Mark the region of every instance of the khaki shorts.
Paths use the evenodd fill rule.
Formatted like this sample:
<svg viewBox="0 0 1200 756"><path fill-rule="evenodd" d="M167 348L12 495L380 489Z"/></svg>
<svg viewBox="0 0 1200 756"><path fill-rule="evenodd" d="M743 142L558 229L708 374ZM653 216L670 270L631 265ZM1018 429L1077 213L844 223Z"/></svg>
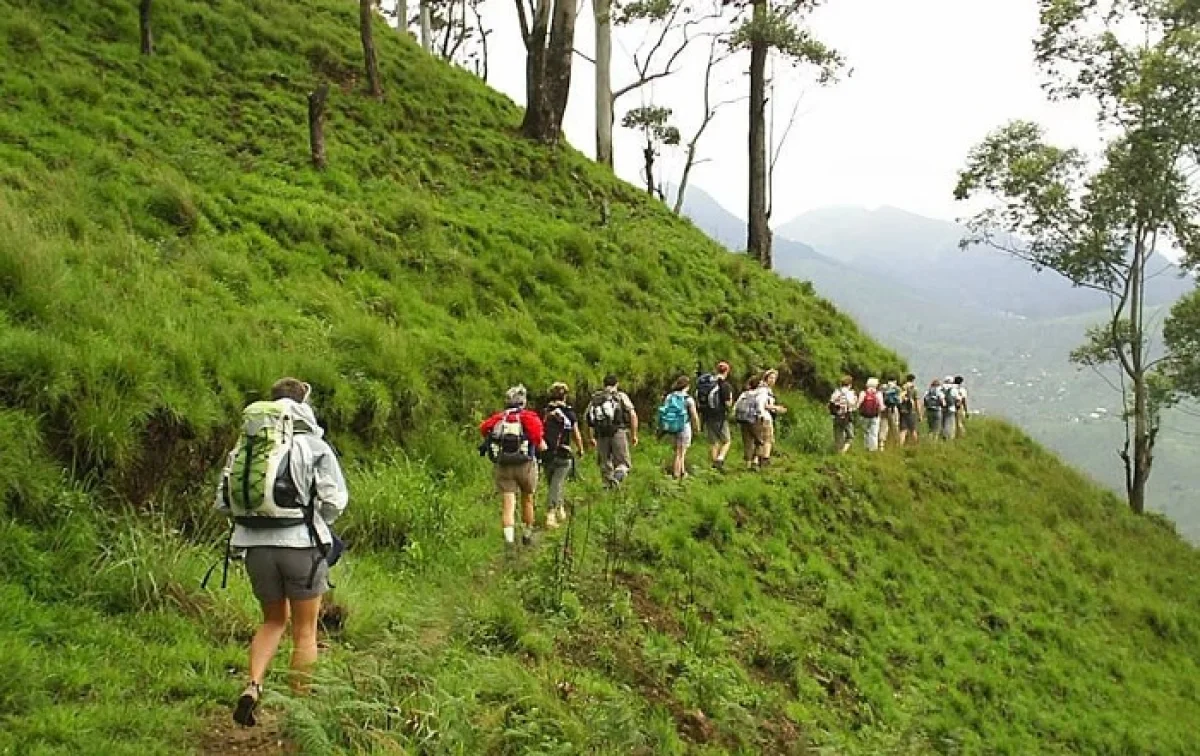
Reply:
<svg viewBox="0 0 1200 756"><path fill-rule="evenodd" d="M295 600L305 600L321 597L328 589L328 565L316 547L292 548L259 546L246 548L245 564L254 595L262 603L274 603L284 599Z"/></svg>
<svg viewBox="0 0 1200 756"><path fill-rule="evenodd" d="M723 417L721 418L710 418L704 419L703 423L708 441L713 444L724 444L730 442L731 436L728 419Z"/></svg>
<svg viewBox="0 0 1200 756"><path fill-rule="evenodd" d="M494 465L494 479L497 492L504 493L531 495L535 493L538 482L538 467L536 463L532 461L519 465Z"/></svg>
<svg viewBox="0 0 1200 756"><path fill-rule="evenodd" d="M759 456L762 450L763 438L763 430L765 426L759 423L740 423L744 447L744 458L747 462L751 462Z"/></svg>

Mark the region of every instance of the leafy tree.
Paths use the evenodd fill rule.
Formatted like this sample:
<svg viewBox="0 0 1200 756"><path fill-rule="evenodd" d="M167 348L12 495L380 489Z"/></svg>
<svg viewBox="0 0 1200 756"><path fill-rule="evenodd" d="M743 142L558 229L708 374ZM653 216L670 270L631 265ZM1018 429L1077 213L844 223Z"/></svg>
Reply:
<svg viewBox="0 0 1200 756"><path fill-rule="evenodd" d="M1194 263L1200 251L1197 195L1189 179L1200 153L1200 34L1197 30L1198 4L1155 0L1041 0L1040 33L1035 43L1036 59L1048 76L1047 91L1056 99L1090 99L1096 104L1097 124L1108 140L1102 153L1091 161L1078 150L1048 145L1041 127L1021 121L998 130L972 151L955 192L957 198L991 200L969 223L972 234L964 243L981 242L1003 249L1038 268L1054 270L1076 284L1110 295L1111 317L1089 332L1087 343L1071 356L1079 365L1116 365L1125 404L1126 441L1119 454L1125 466L1128 503L1135 512L1144 512L1161 409L1171 398L1167 367L1174 358L1151 354L1143 292L1157 251L1172 245L1185 250Z"/></svg>
<svg viewBox="0 0 1200 756"><path fill-rule="evenodd" d="M515 0L522 38L526 48L526 111L521 130L526 137L548 144L556 143L560 137L569 93L577 12L578 8L574 0Z"/></svg>
<svg viewBox="0 0 1200 756"><path fill-rule="evenodd" d="M773 265L772 240L769 225L766 107L767 99L766 63L772 52L779 53L785 61L795 65L810 65L817 68L819 83L826 84L835 80L844 63L840 54L815 38L801 23L823 0L794 0L775 5L771 0L750 0L750 17L743 20L732 36L731 45L734 49L744 49L750 51L749 116L749 179L747 252L769 270Z"/></svg>
<svg viewBox="0 0 1200 756"><path fill-rule="evenodd" d="M673 110L660 106L644 106L628 111L621 122L623 127L642 131L644 142L643 150L644 170L647 192L662 199L663 194L654 177L654 164L662 146L678 146L682 140L678 128L670 123Z"/></svg>

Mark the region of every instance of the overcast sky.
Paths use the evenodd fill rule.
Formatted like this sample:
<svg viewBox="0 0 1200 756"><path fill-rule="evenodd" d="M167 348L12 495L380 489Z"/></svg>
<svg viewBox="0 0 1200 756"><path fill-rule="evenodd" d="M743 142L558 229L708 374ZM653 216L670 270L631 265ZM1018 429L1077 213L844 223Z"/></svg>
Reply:
<svg viewBox="0 0 1200 756"><path fill-rule="evenodd" d="M956 174L971 147L994 128L1016 117L1042 122L1058 142L1090 147L1096 142L1089 115L1082 108L1050 104L1044 98L1030 48L1037 24L1037 0L831 0L810 19L815 34L845 54L853 75L828 88L817 88L806 75L777 65L776 114L780 133L797 97L803 97L799 117L781 158L776 177L774 224L780 224L809 209L831 205L894 206L950 221L965 214L951 197ZM693 44L680 73L617 102L617 173L640 183L640 149L636 135L619 127L621 114L645 101L672 107L685 139L699 119L702 75L708 47L702 42ZM740 102L724 110L706 135L700 151L711 160L694 171L694 182L744 218L746 189L746 104ZM524 103L524 53L512 4L503 0L491 0L486 6L493 29L490 83L520 103ZM565 129L572 144L589 155L593 154L593 67L577 56ZM629 80L629 56L643 36L637 31L619 30L614 52L615 86ZM742 95L747 86L745 56L732 60L720 76L721 98ZM589 55L593 48L590 2L582 6L577 29L577 49ZM683 151L664 155L666 181L676 181Z"/></svg>

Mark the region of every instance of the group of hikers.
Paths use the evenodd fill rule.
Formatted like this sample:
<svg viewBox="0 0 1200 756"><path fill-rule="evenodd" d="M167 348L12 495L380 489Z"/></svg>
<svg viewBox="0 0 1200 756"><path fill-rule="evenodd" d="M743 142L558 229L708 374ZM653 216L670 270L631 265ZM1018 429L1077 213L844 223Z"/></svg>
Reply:
<svg viewBox="0 0 1200 756"><path fill-rule="evenodd" d="M920 427L926 423L931 439L951 440L963 437L969 412L967 392L963 376L948 376L943 379L934 379L924 393L919 389L914 374L907 374L903 385L890 378L882 388L878 378L869 378L862 393L855 393L852 376L844 376L828 402L833 424L834 447L840 454L850 451L854 438L856 416L863 420L865 444L867 451L878 451L886 448L890 438L895 446L916 445L920 439Z"/></svg>
<svg viewBox="0 0 1200 756"><path fill-rule="evenodd" d="M329 589L329 568L338 560L343 545L330 527L347 507L348 493L343 473L309 402L312 386L292 377L275 382L269 400L255 402L244 408L242 432L223 469L217 491L217 508L234 523L224 560L243 558L252 589L262 608L264 620L250 643L249 680L234 708L235 722L252 726L266 673L291 620L293 690L303 693L317 652L317 629L322 597ZM639 414L615 375L608 375L580 416L570 404L571 389L563 382L553 384L541 412L530 409L527 388L518 384L505 393L505 407L482 422L480 453L492 460L494 485L502 500L501 525L505 544L516 545L516 505L521 498L522 544L531 544L535 522L535 497L541 475L548 479L549 495L545 526L557 528L569 518L565 490L585 452L584 426L606 488L620 487L632 469L631 449L639 444ZM731 420L740 426L746 470L763 470L771 464L777 418L788 411L775 397L776 369L751 376L735 398L730 365L723 361L697 377L694 396L690 376L679 376L657 410L657 431L672 438L671 475L679 481L689 477L685 457L694 439L703 431L709 443L711 467L723 472L732 443ZM951 440L964 434L967 399L962 377L935 380L922 395L912 374L902 384L870 378L860 394L846 376L830 398L835 450L844 453L852 446L856 416L863 419L868 451L883 449L892 437L901 445L918 443L922 421L933 436Z"/></svg>
<svg viewBox="0 0 1200 756"><path fill-rule="evenodd" d="M632 399L621 389L616 375L606 376L603 388L592 395L581 419L569 402L570 390L566 383L555 383L549 391L549 402L540 413L528 408L528 391L521 384L506 391L504 408L482 421L480 454L492 460L495 486L502 499L502 531L506 544L516 544L516 500L521 500L522 544L531 543L535 524L535 496L541 474L549 478L549 494L545 526L553 530L566 521L565 483L575 474L577 462L585 454L581 426L586 426L589 446L595 450L604 485L610 489L620 486L632 469L631 449L639 444L639 418ZM774 389L779 373L773 370L751 377L735 402L730 377L730 365L722 360L712 372L699 375L695 397L691 392L691 377L679 375L657 411L657 431L672 438L671 475L679 481L689 477L685 459L692 442L703 429L711 445L710 460L714 469L723 470L732 442L730 410L740 426L745 449L744 459L748 470L768 467L775 440L775 417L788 411L775 398Z"/></svg>

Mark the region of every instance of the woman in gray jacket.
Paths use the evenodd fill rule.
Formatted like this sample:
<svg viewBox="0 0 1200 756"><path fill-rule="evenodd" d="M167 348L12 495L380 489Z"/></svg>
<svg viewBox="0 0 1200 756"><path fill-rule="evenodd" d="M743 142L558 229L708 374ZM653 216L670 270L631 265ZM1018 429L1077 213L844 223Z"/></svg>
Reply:
<svg viewBox="0 0 1200 756"><path fill-rule="evenodd" d="M322 595L329 589L327 556L335 541L329 526L345 509L349 496L341 468L307 402L312 387L294 378L283 378L273 385L270 402L253 403L244 413L243 437L230 456L218 487L217 506L235 521L229 548L244 552L246 568L255 595L262 607L264 620L251 642L249 664L250 679L234 710L234 720L245 726L253 725L265 675L291 619L293 644L291 686L298 693L306 688L309 670L317 658L317 627Z"/></svg>

